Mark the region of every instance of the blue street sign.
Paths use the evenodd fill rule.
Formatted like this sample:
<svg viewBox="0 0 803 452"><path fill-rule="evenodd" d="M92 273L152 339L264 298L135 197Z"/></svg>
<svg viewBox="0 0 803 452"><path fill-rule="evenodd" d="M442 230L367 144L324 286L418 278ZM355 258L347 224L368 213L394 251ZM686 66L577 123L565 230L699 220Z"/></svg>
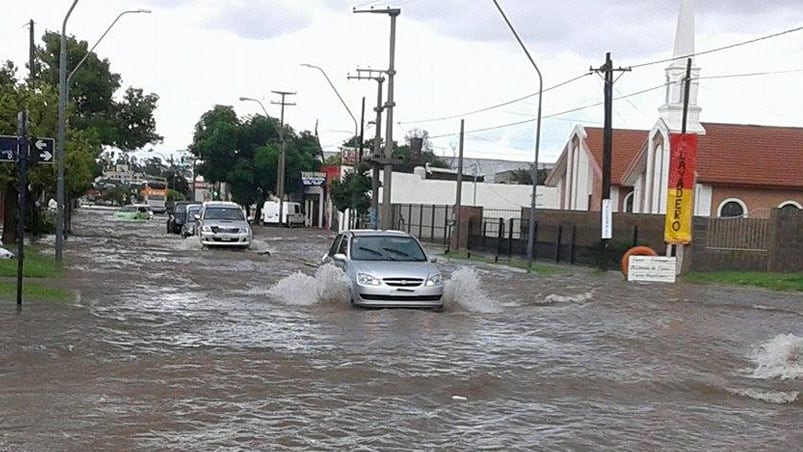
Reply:
<svg viewBox="0 0 803 452"><path fill-rule="evenodd" d="M29 155L32 160L39 163L52 164L54 160L55 151L55 139L51 138L31 138L29 141ZM10 136L0 135L0 162L17 162L17 150L19 137L15 136Z"/></svg>
<svg viewBox="0 0 803 452"><path fill-rule="evenodd" d="M18 143L18 137L14 136L0 136L0 162L16 162L17 151Z"/></svg>

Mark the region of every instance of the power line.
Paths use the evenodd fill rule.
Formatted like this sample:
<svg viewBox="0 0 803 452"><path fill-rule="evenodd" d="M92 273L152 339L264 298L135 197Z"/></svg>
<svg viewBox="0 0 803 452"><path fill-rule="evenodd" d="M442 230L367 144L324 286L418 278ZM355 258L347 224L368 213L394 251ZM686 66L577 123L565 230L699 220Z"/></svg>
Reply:
<svg viewBox="0 0 803 452"><path fill-rule="evenodd" d="M692 80L733 78L771 75L792 73L803 72L803 69L794 69L790 70L786 70L759 72L736 74L727 74L693 78ZM483 132L535 122L535 117L530 119L478 129L466 131L466 134ZM616 97L612 100L621 100L647 93L667 86L671 83L682 83L682 80L675 82L665 83L649 88L624 95ZM577 107L544 116L543 119L553 118L557 116L561 116L565 114L584 110L602 105L605 102L598 102L593 104ZM429 137L432 139L458 135L455 133L449 133Z"/></svg>
<svg viewBox="0 0 803 452"><path fill-rule="evenodd" d="M692 53L685 55L674 57L664 59L630 66L631 69L634 69L647 66L669 62L677 60L682 60L693 57L708 54L742 46L768 39L803 30L803 26L790 29L779 32L740 42L700 52Z"/></svg>
<svg viewBox="0 0 803 452"><path fill-rule="evenodd" d="M448 116L433 118L398 122L397 124L409 124L440 121L459 118L487 111L505 106L537 96L539 94L537 91L521 97L506 101L493 105L468 112ZM544 89L543 92L551 91L558 88L583 78L593 73L590 71L550 87Z"/></svg>

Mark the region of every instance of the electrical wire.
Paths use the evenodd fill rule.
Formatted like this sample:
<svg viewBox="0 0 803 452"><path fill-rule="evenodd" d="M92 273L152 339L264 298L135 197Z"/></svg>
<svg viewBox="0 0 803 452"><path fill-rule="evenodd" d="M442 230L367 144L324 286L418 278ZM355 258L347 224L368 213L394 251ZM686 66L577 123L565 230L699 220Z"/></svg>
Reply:
<svg viewBox="0 0 803 452"><path fill-rule="evenodd" d="M524 100L537 96L540 93L536 91L527 95L482 108L467 112L448 116L434 118L404 121L397 122L398 125L441 121L445 120L461 118L475 114L506 106ZM589 71L585 73L544 89L543 92L547 92L581 79L593 73Z"/></svg>
<svg viewBox="0 0 803 452"><path fill-rule="evenodd" d="M700 52L696 52L685 55L644 63L634 65L630 66L630 69L634 69L673 61L685 59L717 52L734 48L788 34L803 30L803 26L793 28L779 32L740 42Z"/></svg>

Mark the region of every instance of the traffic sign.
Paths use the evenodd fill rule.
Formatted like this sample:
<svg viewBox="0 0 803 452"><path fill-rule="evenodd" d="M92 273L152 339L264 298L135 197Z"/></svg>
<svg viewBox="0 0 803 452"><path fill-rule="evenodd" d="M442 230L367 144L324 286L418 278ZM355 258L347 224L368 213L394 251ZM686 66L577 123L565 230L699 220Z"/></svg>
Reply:
<svg viewBox="0 0 803 452"><path fill-rule="evenodd" d="M55 139L51 138L38 138L29 140L29 155L32 160L39 163L52 164L54 159ZM19 137L15 136L10 136L0 135L0 162L16 162Z"/></svg>
<svg viewBox="0 0 803 452"><path fill-rule="evenodd" d="M31 140L30 143L31 157L39 163L53 163L55 144L55 140L52 138L36 138L35 140Z"/></svg>
<svg viewBox="0 0 803 452"><path fill-rule="evenodd" d="M10 136L0 135L0 162L16 162L17 151L18 143L18 136Z"/></svg>

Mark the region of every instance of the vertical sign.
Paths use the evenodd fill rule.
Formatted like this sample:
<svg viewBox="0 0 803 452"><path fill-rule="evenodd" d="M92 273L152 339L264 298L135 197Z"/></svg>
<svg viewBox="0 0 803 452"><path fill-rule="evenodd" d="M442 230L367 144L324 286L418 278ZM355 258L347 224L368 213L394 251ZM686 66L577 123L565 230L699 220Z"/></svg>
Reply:
<svg viewBox="0 0 803 452"><path fill-rule="evenodd" d="M670 156L664 238L665 242L669 244L686 244L691 242L692 234L693 198L697 151L697 134L673 134L670 138Z"/></svg>
<svg viewBox="0 0 803 452"><path fill-rule="evenodd" d="M611 199L603 199L602 204L602 210L601 239L612 239L612 204Z"/></svg>

